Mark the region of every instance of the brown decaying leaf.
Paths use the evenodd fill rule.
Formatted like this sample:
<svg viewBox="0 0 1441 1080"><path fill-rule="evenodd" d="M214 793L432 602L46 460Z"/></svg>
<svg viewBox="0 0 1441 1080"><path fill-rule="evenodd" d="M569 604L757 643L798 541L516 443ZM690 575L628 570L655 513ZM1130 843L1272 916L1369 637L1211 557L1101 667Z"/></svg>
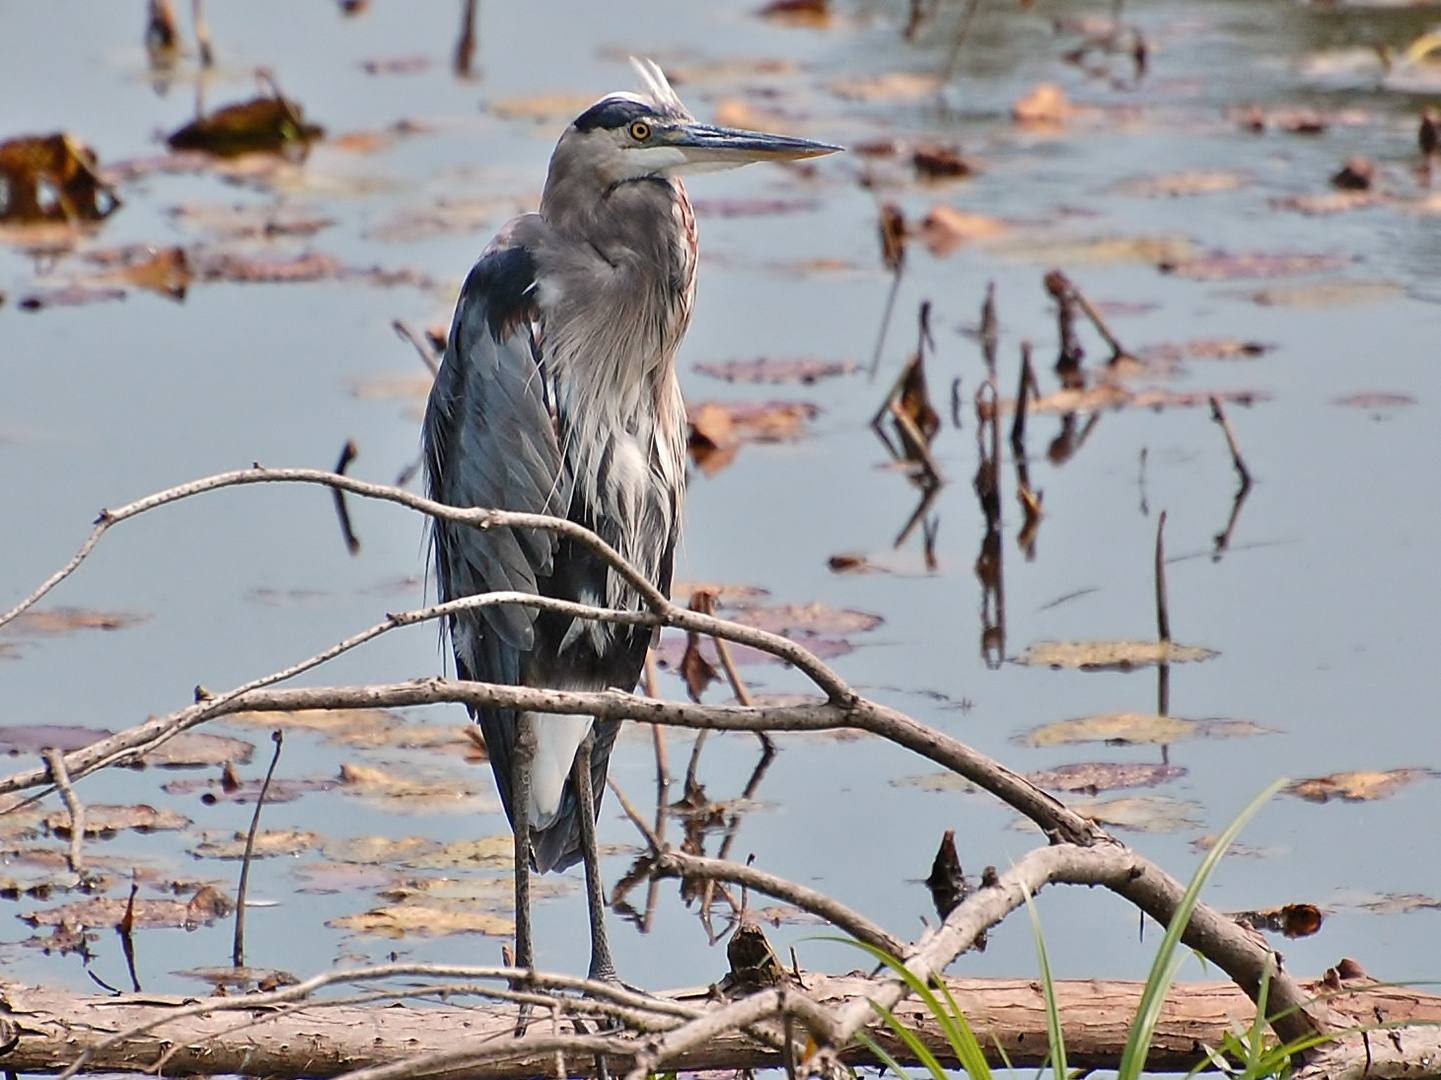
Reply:
<svg viewBox="0 0 1441 1080"><path fill-rule="evenodd" d="M52 636L69 634L81 629L118 630L137 624L145 620L147 616L138 613L118 612L104 612L68 607L61 607L27 611L5 626L5 633Z"/></svg>
<svg viewBox="0 0 1441 1080"><path fill-rule="evenodd" d="M1015 661L1024 665L1087 670L1129 670L1165 663L1200 662L1215 657L1219 653L1203 647L1181 645L1173 642L1139 641L1114 641L1110 642L1041 642L1027 648Z"/></svg>
<svg viewBox="0 0 1441 1080"><path fill-rule="evenodd" d="M1431 770L1423 768L1400 768L1387 771L1367 770L1344 771L1323 777L1299 780L1289 785L1284 791L1309 801L1323 803L1333 800L1352 801L1372 801L1390 797L1402 788L1422 779L1435 775Z"/></svg>
<svg viewBox="0 0 1441 1080"><path fill-rule="evenodd" d="M934 74L910 72L893 72L874 76L835 79L828 83L828 90L845 100L871 102L915 100L937 94L942 88L941 80Z"/></svg>
<svg viewBox="0 0 1441 1080"><path fill-rule="evenodd" d="M224 107L179 128L167 138L168 145L175 150L196 150L222 157L232 157L248 153L278 153L294 149L304 150L312 142L325 136L323 127L306 122L300 104L278 96L262 97Z"/></svg>
<svg viewBox="0 0 1441 1080"><path fill-rule="evenodd" d="M119 288L98 288L72 284L60 288L35 290L20 297L17 302L17 308L26 311L38 311L54 307L74 307L109 301L126 299L126 290Z"/></svg>
<svg viewBox="0 0 1441 1080"><path fill-rule="evenodd" d="M756 13L769 20L791 26L822 28L829 24L831 16L828 0L771 0Z"/></svg>
<svg viewBox="0 0 1441 1080"><path fill-rule="evenodd" d="M121 205L111 185L99 175L99 168L93 151L69 135L58 132L42 136L23 136L0 143L0 222L21 224L49 221L79 222L102 220Z"/></svg>
<svg viewBox="0 0 1441 1080"><path fill-rule="evenodd" d="M1154 197L1174 197L1191 196L1237 190L1251 184L1251 178L1245 173L1222 170L1210 171L1191 171L1127 179L1112 185L1108 190L1117 194Z"/></svg>
<svg viewBox="0 0 1441 1080"><path fill-rule="evenodd" d="M1307 284L1271 287L1246 294L1246 298L1262 306L1281 306L1320 309L1356 304L1371 303L1403 296L1406 292L1401 286L1385 281L1320 281Z"/></svg>
<svg viewBox="0 0 1441 1080"><path fill-rule="evenodd" d="M178 246L171 246L158 249L150 245L131 245L124 248L89 253L86 258L108 268L99 275L99 280L117 282L153 291L177 301L183 300L194 277L186 251Z"/></svg>
<svg viewBox="0 0 1441 1080"><path fill-rule="evenodd" d="M912 164L918 177L935 180L960 178L972 175L975 170L972 164L962 156L958 147L942 144L922 144L914 149L912 155Z"/></svg>
<svg viewBox="0 0 1441 1080"><path fill-rule="evenodd" d="M681 658L678 670L686 685L687 692L692 701L699 703L705 690L720 677L716 666L703 656L701 650L701 636L689 631L686 636L686 646Z"/></svg>
<svg viewBox="0 0 1441 1080"><path fill-rule="evenodd" d="M802 402L704 402L687 407L687 418L690 426L689 447L693 459L706 475L713 475L731 462L743 442L776 442L800 438L804 433L806 423L820 413L819 406Z"/></svg>
<svg viewBox="0 0 1441 1080"><path fill-rule="evenodd" d="M853 360L833 361L809 358L781 359L763 357L752 360L736 360L720 362L698 362L693 369L703 374L731 383L766 384L777 385L794 384L811 385L823 379L852 374L860 368Z"/></svg>
<svg viewBox="0 0 1441 1080"><path fill-rule="evenodd" d="M1038 786L1057 791L1098 793L1107 790L1141 787L1151 787L1174 780L1187 774L1186 768L1162 764L1132 763L1086 762L1061 766L1028 774L1026 778Z"/></svg>
<svg viewBox="0 0 1441 1080"><path fill-rule="evenodd" d="M1077 111L1060 87L1054 83L1042 82L1012 106L1012 118L1022 126L1042 129L1057 128L1073 117Z"/></svg>
<svg viewBox="0 0 1441 1080"><path fill-rule="evenodd" d="M1278 932L1289 939L1311 936L1321 929L1324 919L1322 911L1313 904L1300 903L1262 910L1231 913L1230 917L1243 925L1259 931Z"/></svg>
<svg viewBox="0 0 1441 1080"><path fill-rule="evenodd" d="M1355 261L1353 256L1321 254L1255 252L1238 254L1212 252L1193 258L1163 262L1158 265L1162 272L1186 279L1202 281L1226 281L1251 278L1275 278L1311 274L1344 267Z"/></svg>
<svg viewBox="0 0 1441 1080"><path fill-rule="evenodd" d="M183 815L169 810L160 810L145 804L127 806L96 804L85 807L84 833L88 837L108 838L123 830L129 829L144 833L156 831L185 829L192 821ZM68 811L58 810L44 817L44 824L55 835L65 839L70 833L70 820Z"/></svg>
<svg viewBox="0 0 1441 1080"><path fill-rule="evenodd" d="M64 925L76 928L116 928L131 911L132 929L183 928L189 931L227 917L234 911L234 902L213 886L207 885L200 888L188 903L169 899L135 899L132 908L128 898L100 897L79 901L59 907L21 914L19 918L33 926L55 926Z"/></svg>
<svg viewBox="0 0 1441 1080"><path fill-rule="evenodd" d="M945 204L939 203L932 206L923 220L920 229L920 239L932 253L938 257L945 256L964 244L990 240L1002 235L1009 227L1007 223L999 219L962 211Z"/></svg>
<svg viewBox="0 0 1441 1080"><path fill-rule="evenodd" d="M1279 197L1269 201L1274 209L1295 211L1311 216L1322 216L1346 212L1389 203L1386 197L1375 192L1363 190L1338 190L1329 192L1302 194Z"/></svg>
<svg viewBox="0 0 1441 1080"><path fill-rule="evenodd" d="M1033 747L1099 742L1115 745L1166 745L1199 737L1221 738L1265 734L1267 730L1248 720L1218 719L1188 720L1166 715L1117 712L1046 724L1014 737L1014 742Z"/></svg>

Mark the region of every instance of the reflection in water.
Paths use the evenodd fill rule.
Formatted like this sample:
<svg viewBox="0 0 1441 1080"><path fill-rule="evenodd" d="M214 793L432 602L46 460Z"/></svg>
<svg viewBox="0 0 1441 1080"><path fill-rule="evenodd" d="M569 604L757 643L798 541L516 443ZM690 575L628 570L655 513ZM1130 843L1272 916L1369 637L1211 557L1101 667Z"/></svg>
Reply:
<svg viewBox="0 0 1441 1080"><path fill-rule="evenodd" d="M768 738L761 739L761 754L738 798L727 801L712 801L697 777L706 731L699 732L690 757L681 798L672 803L667 802L671 783L663 728L653 725L656 757L656 817L652 839L658 844L664 841L666 819L674 817L681 820L684 834L679 848L686 854L705 856L707 837L720 830L723 835L715 858L728 860L745 812L753 806L756 794L777 754L774 743ZM616 884L610 899L610 907L644 934L650 932L658 899L660 878L652 874L650 852L640 855ZM715 879L680 878L679 895L688 908L698 899L697 916L712 946L729 932L741 915L742 905L725 885ZM713 903L718 896L732 909L724 925L717 931L713 918ZM648 882L644 912L639 911L628 900L629 893L643 881Z"/></svg>
<svg viewBox="0 0 1441 1080"><path fill-rule="evenodd" d="M988 378L976 394L978 465L973 484L986 524L986 530L974 570L982 586L981 611L981 656L989 669L999 669L1005 655L1004 579L1000 531L1001 521L998 462L1000 453L999 417L999 396L993 378Z"/></svg>
<svg viewBox="0 0 1441 1080"><path fill-rule="evenodd" d="M939 568L934 549L940 518L930 512L937 495L944 485L944 480L931 453L931 445L941 426L941 420L930 399L924 364L927 351L936 348L930 326L931 303L925 300L919 309L918 346L871 421L871 427L894 461L904 467L908 479L921 493L919 501L892 545L898 549L906 543L918 524L922 526L924 560L929 571ZM953 415L956 390L953 385Z"/></svg>

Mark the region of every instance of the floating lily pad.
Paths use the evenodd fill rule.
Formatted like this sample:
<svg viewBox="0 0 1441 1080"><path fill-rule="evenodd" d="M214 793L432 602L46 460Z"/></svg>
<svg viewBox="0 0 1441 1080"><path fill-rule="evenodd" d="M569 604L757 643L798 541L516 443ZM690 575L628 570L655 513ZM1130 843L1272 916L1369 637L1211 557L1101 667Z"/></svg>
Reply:
<svg viewBox="0 0 1441 1080"><path fill-rule="evenodd" d="M475 933L501 937L512 937L515 932L515 920L492 912L469 911L416 904L385 905L363 913L331 919L326 924L329 928L394 939L409 937L433 937L464 933Z"/></svg>
<svg viewBox="0 0 1441 1080"><path fill-rule="evenodd" d="M178 813L142 804L124 806L97 804L84 807L84 834L88 837L108 838L123 830L132 830L143 833L185 829L192 823L190 819ZM56 810L45 817L44 824L55 835L64 838L70 835L70 817L68 811Z"/></svg>
<svg viewBox="0 0 1441 1080"><path fill-rule="evenodd" d="M314 849L325 841L320 834L295 830L262 830L256 835L251 856L258 858L283 855L293 856ZM247 842L247 833L236 832L226 837L218 839L206 838L189 850L193 857L233 860L244 858Z"/></svg>
<svg viewBox="0 0 1441 1080"><path fill-rule="evenodd" d="M133 903L133 925L135 929L178 928L193 930L229 916L234 910L234 902L214 887L206 886L199 890L188 903L176 900L136 898ZM33 926L54 926L65 925L76 928L111 928L119 926L130 907L129 898L98 897L57 907L21 914L19 918Z"/></svg>
<svg viewBox="0 0 1441 1080"><path fill-rule="evenodd" d="M1085 762L1060 766L1056 768L1027 774L1027 778L1039 787L1068 792L1097 792L1116 789L1155 786L1188 774L1185 768L1162 764L1133 763Z"/></svg>
<svg viewBox="0 0 1441 1080"><path fill-rule="evenodd" d="M52 748L67 753L90 745L113 734L111 730L62 725L24 725L0 729L0 751L11 755L40 753L43 749Z"/></svg>
<svg viewBox="0 0 1441 1080"><path fill-rule="evenodd" d="M1218 738L1252 736L1266 733L1266 729L1248 720L1216 719L1191 720L1154 714L1119 712L1086 717L1043 725L1015 737L1014 741L1027 746L1038 747L1091 742L1105 742L1119 745L1138 744L1166 745L1194 738Z"/></svg>
<svg viewBox="0 0 1441 1080"><path fill-rule="evenodd" d="M1161 664L1199 662L1220 655L1215 651L1202 647L1182 645L1174 642L1115 641L1111 642L1041 642L1031 646L1014 661L1025 665L1088 670L1128 670Z"/></svg>
<svg viewBox="0 0 1441 1080"><path fill-rule="evenodd" d="M188 768L232 764L249 764L253 757L256 746L246 740L202 732L189 731L173 736L160 746L141 757L141 764L169 768Z"/></svg>
<svg viewBox="0 0 1441 1080"><path fill-rule="evenodd" d="M1263 306L1281 306L1311 308L1328 308L1376 302L1406 295L1401 286L1385 281L1322 281L1301 285L1272 287L1247 294L1246 298Z"/></svg>
<svg viewBox="0 0 1441 1080"><path fill-rule="evenodd" d="M493 808L492 801L481 797L476 783L485 784L477 772L473 780L455 775L423 775L412 772L396 772L377 767L346 763L341 765L340 788L347 793L374 799L382 799L388 807L409 812L433 813L440 812L483 812Z"/></svg>
<svg viewBox="0 0 1441 1080"><path fill-rule="evenodd" d="M1103 825L1132 831L1160 833L1182 831L1198 827L1203 810L1199 803L1160 795L1139 795L1099 801L1072 802L1068 804L1074 811Z"/></svg>

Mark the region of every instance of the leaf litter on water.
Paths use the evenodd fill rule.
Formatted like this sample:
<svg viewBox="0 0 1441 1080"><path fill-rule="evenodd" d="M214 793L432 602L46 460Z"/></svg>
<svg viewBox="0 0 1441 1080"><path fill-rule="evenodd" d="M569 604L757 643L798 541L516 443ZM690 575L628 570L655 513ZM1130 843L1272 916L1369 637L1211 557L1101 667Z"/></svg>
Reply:
<svg viewBox="0 0 1441 1080"><path fill-rule="evenodd" d="M192 820L174 811L156 808L145 804L123 806L117 805L95 804L85 806L84 823L84 835L88 837L109 838L122 831L131 830L143 833L182 830L192 825ZM56 836L66 839L70 834L70 816L68 811L57 810L44 817L44 825Z"/></svg>
<svg viewBox="0 0 1441 1080"><path fill-rule="evenodd" d="M130 910L134 929L183 928L190 931L227 917L234 912L234 901L213 886L203 886L188 902L166 899L135 898L132 907L129 898L99 897L80 901L53 908L19 914L19 918L32 926L52 926L67 925L71 927L105 929L117 927Z"/></svg>
<svg viewBox="0 0 1441 1080"><path fill-rule="evenodd" d="M1132 831L1154 833L1174 832L1197 828L1204 808L1193 800L1183 800L1161 795L1138 795L1098 801L1068 801L1068 806L1077 813L1104 825Z"/></svg>
<svg viewBox="0 0 1441 1080"><path fill-rule="evenodd" d="M720 362L698 362L693 368L702 374L731 383L783 385L790 384L810 385L825 379L851 374L859 370L859 365L853 360L831 361L812 358L784 359L762 357L752 360L736 360Z"/></svg>
<svg viewBox="0 0 1441 1080"><path fill-rule="evenodd" d="M508 869L513 866L514 839L507 834L443 843L429 838L414 836L397 839L376 836L327 841L321 851L326 858L337 862L391 866L433 870L464 869Z"/></svg>
<svg viewBox="0 0 1441 1080"><path fill-rule="evenodd" d="M296 830L262 830L256 834L252 850L252 857L295 856L317 848L324 842L324 838L318 833ZM223 838L213 839L204 833L200 842L188 850L193 857L229 860L238 860L245 856L247 845L247 833L235 832Z"/></svg>

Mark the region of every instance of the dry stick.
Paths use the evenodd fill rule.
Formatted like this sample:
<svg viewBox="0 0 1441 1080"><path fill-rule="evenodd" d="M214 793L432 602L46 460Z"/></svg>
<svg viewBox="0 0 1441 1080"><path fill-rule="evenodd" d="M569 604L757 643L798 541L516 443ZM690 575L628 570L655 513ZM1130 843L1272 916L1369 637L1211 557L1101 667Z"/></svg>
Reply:
<svg viewBox="0 0 1441 1080"><path fill-rule="evenodd" d="M1072 297L1113 352L1108 363L1113 364L1122 359L1132 357L1112 331L1099 310L1069 278L1062 275Z"/></svg>
<svg viewBox="0 0 1441 1080"><path fill-rule="evenodd" d="M246 905L247 901L249 874L253 856L253 849L258 830L262 809L281 753L283 742L283 731L278 729L271 734L274 745L274 752L259 793L249 829L243 854L241 871L237 887L236 914L233 948L233 966L238 969L244 967L243 949Z"/></svg>
<svg viewBox="0 0 1441 1080"><path fill-rule="evenodd" d="M1240 478L1242 492L1248 491L1252 484L1252 478L1242 456L1233 428L1229 421L1217 396L1211 395L1210 402L1212 419L1221 426L1231 455L1234 467Z"/></svg>
<svg viewBox="0 0 1441 1080"><path fill-rule="evenodd" d="M1035 381L1031 363L1031 343L1024 340L1021 344L1022 359L1013 422L1010 434L1010 442L1014 456L1019 460L1025 457L1025 436L1028 400Z"/></svg>
<svg viewBox="0 0 1441 1080"><path fill-rule="evenodd" d="M78 876L83 873L82 845L85 826L85 810L72 785L65 763L63 752L53 747L47 747L41 752L48 769L50 777L60 792L69 816L70 837L67 858L69 869Z"/></svg>
<svg viewBox="0 0 1441 1080"><path fill-rule="evenodd" d="M715 859L668 850L655 854L651 872L663 878L692 878L733 883L789 903L824 919L860 940L898 956L906 953L906 945L882 927L823 893L746 865L723 859Z"/></svg>
<svg viewBox="0 0 1441 1080"><path fill-rule="evenodd" d="M360 552L361 544L353 529L346 502L344 492L333 488L332 493L337 514L348 553L354 556ZM348 440L343 447L334 471L340 475L344 475L349 466L358 455L358 448L354 440Z"/></svg>
<svg viewBox="0 0 1441 1080"><path fill-rule="evenodd" d="M401 338L411 344L433 378L438 375L439 367L429 343L419 335L403 320L395 319L392 323L392 327Z"/></svg>
<svg viewBox="0 0 1441 1080"><path fill-rule="evenodd" d="M1165 562L1164 531L1168 513L1164 510L1159 514L1154 553L1154 565L1155 593L1159 641L1164 645L1171 641L1166 583L1164 569Z"/></svg>

